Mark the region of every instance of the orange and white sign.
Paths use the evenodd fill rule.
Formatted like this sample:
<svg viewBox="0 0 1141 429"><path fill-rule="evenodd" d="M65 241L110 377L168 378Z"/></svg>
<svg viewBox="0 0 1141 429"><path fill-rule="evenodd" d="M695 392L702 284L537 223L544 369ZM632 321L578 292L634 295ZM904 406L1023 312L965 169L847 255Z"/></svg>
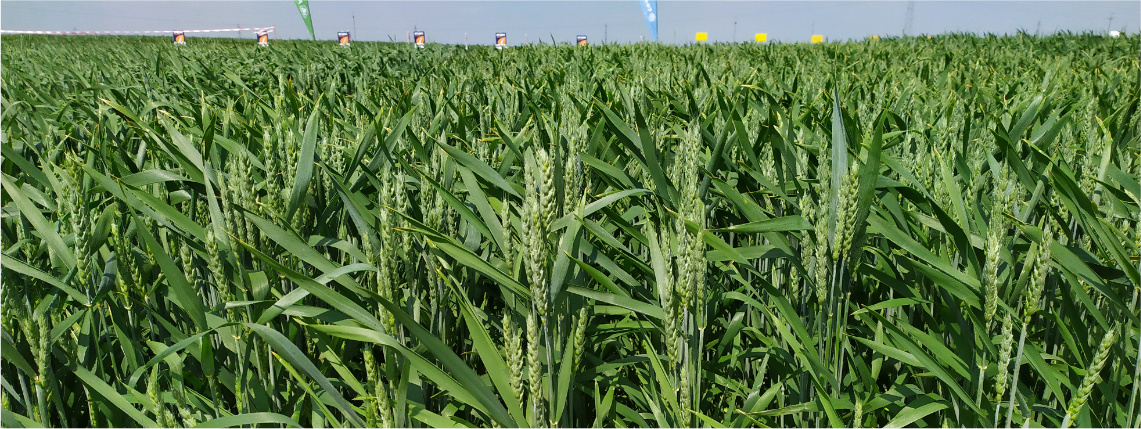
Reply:
<svg viewBox="0 0 1141 429"><path fill-rule="evenodd" d="M507 38L506 33L495 33L495 42L497 50L507 46Z"/></svg>
<svg viewBox="0 0 1141 429"><path fill-rule="evenodd" d="M413 34L413 38L415 43L417 47L422 48L425 46L426 37L424 31L415 31Z"/></svg>
<svg viewBox="0 0 1141 429"><path fill-rule="evenodd" d="M351 37L349 32L338 32L337 37L339 45L344 46L350 46L350 39Z"/></svg>
<svg viewBox="0 0 1141 429"><path fill-rule="evenodd" d="M185 45L186 43L185 33L183 32L174 32L173 34L173 38L174 44L179 45Z"/></svg>

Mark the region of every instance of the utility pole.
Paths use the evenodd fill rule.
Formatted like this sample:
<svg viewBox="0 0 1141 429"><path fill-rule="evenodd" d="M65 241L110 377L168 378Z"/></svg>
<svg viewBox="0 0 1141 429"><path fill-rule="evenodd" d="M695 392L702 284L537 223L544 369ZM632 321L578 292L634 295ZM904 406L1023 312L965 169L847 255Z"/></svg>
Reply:
<svg viewBox="0 0 1141 429"><path fill-rule="evenodd" d="M353 34L356 35L358 34L357 31L355 19L355 11L352 16L353 24ZM355 37L359 37L359 34L358 36Z"/></svg>
<svg viewBox="0 0 1141 429"><path fill-rule="evenodd" d="M733 38L733 42L735 43L737 42L736 35L737 25L737 21L734 21Z"/></svg>
<svg viewBox="0 0 1141 429"><path fill-rule="evenodd" d="M238 30L238 37L240 40L241 36L241 32L242 31ZM235 25L236 28L241 28L240 23L236 24Z"/></svg>
<svg viewBox="0 0 1141 429"><path fill-rule="evenodd" d="M912 30L912 24L914 16L914 12L915 4L914 0L908 2L908 4L903 31L903 35L906 36L910 34Z"/></svg>
<svg viewBox="0 0 1141 429"><path fill-rule="evenodd" d="M1107 32L1112 30L1113 13L1111 11L1111 13L1108 19Z"/></svg>
<svg viewBox="0 0 1141 429"><path fill-rule="evenodd" d="M604 23L604 38L603 42L604 44L607 43L608 28L608 24L606 23Z"/></svg>

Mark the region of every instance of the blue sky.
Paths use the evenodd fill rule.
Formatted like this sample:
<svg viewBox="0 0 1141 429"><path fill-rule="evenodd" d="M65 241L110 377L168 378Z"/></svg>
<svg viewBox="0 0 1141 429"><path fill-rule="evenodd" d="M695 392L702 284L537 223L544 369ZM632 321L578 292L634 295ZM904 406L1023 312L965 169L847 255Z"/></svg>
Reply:
<svg viewBox="0 0 1141 429"><path fill-rule="evenodd" d="M1141 1L780 1L658 0L659 42L680 44L692 42L696 32L708 32L710 42L752 41L754 33L767 33L770 41L802 42L819 33L830 40L863 39L870 35L895 36L905 32L909 7L911 11L910 34L937 34L947 32L1011 34L1021 30L1031 33L1073 32L1122 30L1135 34L1141 26ZM404 41L414 28L426 31L429 42L492 44L494 32L508 32L509 44L573 42L577 34L587 34L593 44L602 41L628 43L651 38L639 5L635 0L460 1L446 0L361 0L357 1L309 0L317 39L333 40L337 31L353 31L354 40ZM148 1L6 1L0 2L0 30L160 30L276 26L275 38L308 38L308 34L292 0L219 1L152 0ZM239 37L237 33L225 33L220 37ZM252 39L252 33L240 35Z"/></svg>

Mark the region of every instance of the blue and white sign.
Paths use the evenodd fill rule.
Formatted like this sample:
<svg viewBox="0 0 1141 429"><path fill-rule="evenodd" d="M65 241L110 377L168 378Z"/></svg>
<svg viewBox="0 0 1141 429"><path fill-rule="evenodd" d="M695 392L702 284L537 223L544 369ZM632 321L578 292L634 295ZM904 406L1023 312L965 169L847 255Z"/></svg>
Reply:
<svg viewBox="0 0 1141 429"><path fill-rule="evenodd" d="M656 11L656 4L657 0L638 0L641 5L647 24L651 33L651 37L653 41L657 41L658 33L658 23Z"/></svg>

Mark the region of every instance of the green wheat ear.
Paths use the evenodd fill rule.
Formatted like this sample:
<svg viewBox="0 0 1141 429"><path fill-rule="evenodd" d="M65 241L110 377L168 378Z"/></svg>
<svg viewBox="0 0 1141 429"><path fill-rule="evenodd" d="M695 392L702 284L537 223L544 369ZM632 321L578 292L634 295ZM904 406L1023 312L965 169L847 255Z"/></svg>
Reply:
<svg viewBox="0 0 1141 429"><path fill-rule="evenodd" d="M1003 213L998 210L999 205L995 203L991 212L990 223L988 228L985 251L985 264L983 282L985 294L984 301L984 318L989 329L993 320L998 307L1000 285L999 278L999 267L1001 255L1001 250L1004 246L1007 227Z"/></svg>
<svg viewBox="0 0 1141 429"><path fill-rule="evenodd" d="M998 369L997 377L995 380L995 402L1000 401L1007 387L1007 381L1009 377L1009 367L1013 342L1013 328L1012 319L1009 313L1004 313L1002 324L1001 336L996 368Z"/></svg>
<svg viewBox="0 0 1141 429"><path fill-rule="evenodd" d="M522 331L515 325L512 318L509 313L505 312L503 317L502 324L505 341L505 353L507 357L507 365L510 372L510 381L512 392L519 403L524 403L525 393L523 382L525 375L523 370L526 360L524 356L523 335ZM528 347L527 352L531 352Z"/></svg>
<svg viewBox="0 0 1141 429"><path fill-rule="evenodd" d="M1052 228L1048 223L1043 230L1042 240L1039 242L1037 252L1035 257L1033 270L1024 296L1023 307L1023 313L1024 323L1029 321L1033 314L1037 312L1039 308L1039 303L1046 284L1046 278L1051 270L1049 263L1051 255L1050 245L1053 240Z"/></svg>
<svg viewBox="0 0 1141 429"><path fill-rule="evenodd" d="M1089 399L1094 387L1101 379L1100 373L1109 358L1113 348L1120 325L1116 325L1106 332L1098 346L1079 387L1072 397L1066 410L1066 414L1060 427L1068 428L1073 418L1080 412Z"/></svg>
<svg viewBox="0 0 1141 429"><path fill-rule="evenodd" d="M542 369L543 365L539 355L540 332L539 324L537 315L532 314L527 320L527 351L529 396L530 400L530 411L531 419L529 424L533 427L544 427L548 426L545 414L545 405L543 391Z"/></svg>

